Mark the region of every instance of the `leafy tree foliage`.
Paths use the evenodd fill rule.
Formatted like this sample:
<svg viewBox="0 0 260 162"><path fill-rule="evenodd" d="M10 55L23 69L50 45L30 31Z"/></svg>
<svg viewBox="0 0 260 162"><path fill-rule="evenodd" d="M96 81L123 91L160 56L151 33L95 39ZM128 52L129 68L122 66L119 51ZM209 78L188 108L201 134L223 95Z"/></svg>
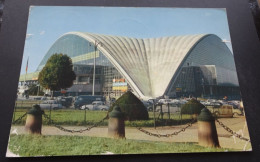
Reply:
<svg viewBox="0 0 260 162"><path fill-rule="evenodd" d="M41 86L45 88L45 89L49 89L52 91L57 91L59 90L68 88L72 86L73 84L73 80L75 80L76 76L73 70L73 67L71 58L66 55L62 54L55 54L50 57L42 70L39 74L39 76L38 80Z"/></svg>
<svg viewBox="0 0 260 162"><path fill-rule="evenodd" d="M181 107L181 113L184 114L200 114L201 111L205 106L195 99L192 99L190 100L185 104Z"/></svg>
<svg viewBox="0 0 260 162"><path fill-rule="evenodd" d="M148 120L149 118L147 109L144 105L132 92L128 91L119 98L116 101L110 108L109 111L110 112L112 111L114 106L117 105L119 106L121 110L125 115L125 119L128 120Z"/></svg>
<svg viewBox="0 0 260 162"><path fill-rule="evenodd" d="M44 93L41 88L40 88L35 84L31 84L33 85L29 85L27 92L29 95L33 95L34 96L38 94L38 95L43 96L44 94Z"/></svg>

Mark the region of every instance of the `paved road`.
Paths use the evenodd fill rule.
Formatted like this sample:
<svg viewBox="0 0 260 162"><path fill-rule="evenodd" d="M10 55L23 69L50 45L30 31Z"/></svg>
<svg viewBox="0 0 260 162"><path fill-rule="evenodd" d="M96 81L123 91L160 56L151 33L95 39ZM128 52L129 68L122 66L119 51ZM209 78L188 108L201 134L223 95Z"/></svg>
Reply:
<svg viewBox="0 0 260 162"><path fill-rule="evenodd" d="M160 138L146 135L135 128L131 128L127 127L125 131L126 131L126 139L143 140L154 141L177 142L198 142L198 138L197 123L195 123L184 132L182 132L178 135L170 138ZM216 123L219 140L221 148L232 148L238 150L245 150L249 151L251 147L251 144L247 142L232 136L217 123ZM107 137L108 127L98 127L82 133L72 133L64 132L52 126L43 126L42 133L44 135L71 135L88 136L103 137ZM249 138L248 128L244 117L239 117L235 118L224 118L218 119L222 122L234 131L235 131L239 134L243 135L244 137ZM155 133L165 134L172 133L181 129L184 125L180 126L176 126L158 127L156 129L152 128L143 128L146 130ZM10 129L12 134L22 134L26 133L23 126L14 126ZM78 130L86 127L78 126L65 126L65 128L70 129Z"/></svg>

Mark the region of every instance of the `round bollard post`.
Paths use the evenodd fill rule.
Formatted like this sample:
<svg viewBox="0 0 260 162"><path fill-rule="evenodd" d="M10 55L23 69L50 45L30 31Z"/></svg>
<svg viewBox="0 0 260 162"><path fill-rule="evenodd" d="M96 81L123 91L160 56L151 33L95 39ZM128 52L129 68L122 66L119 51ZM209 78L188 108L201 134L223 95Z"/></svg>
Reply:
<svg viewBox="0 0 260 162"><path fill-rule="evenodd" d="M218 137L215 122L215 118L213 117L211 113L207 108L203 108L201 111L201 112L197 119L198 121L198 139L199 145L207 147L220 147L218 139Z"/></svg>
<svg viewBox="0 0 260 162"><path fill-rule="evenodd" d="M30 134L41 134L42 122L42 116L43 112L40 107L39 105L33 105L32 109L29 110L27 114L26 125L25 123L25 128L29 133Z"/></svg>
<svg viewBox="0 0 260 162"><path fill-rule="evenodd" d="M115 138L125 138L125 128L124 117L124 113L122 113L119 106L115 106L111 112L109 114L108 132L108 136Z"/></svg>

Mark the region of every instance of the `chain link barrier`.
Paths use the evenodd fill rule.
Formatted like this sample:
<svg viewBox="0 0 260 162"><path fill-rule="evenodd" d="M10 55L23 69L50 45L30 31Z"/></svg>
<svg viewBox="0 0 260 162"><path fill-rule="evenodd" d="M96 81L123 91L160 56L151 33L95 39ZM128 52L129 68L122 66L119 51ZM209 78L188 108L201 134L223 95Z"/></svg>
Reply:
<svg viewBox="0 0 260 162"><path fill-rule="evenodd" d="M237 134L236 132L232 130L228 127L225 125L220 121L216 118L215 120L216 120L219 125L223 127L223 128L234 136L242 140L249 142L251 142L250 139L246 138L241 135Z"/></svg>
<svg viewBox="0 0 260 162"><path fill-rule="evenodd" d="M84 129L75 130L71 130L63 127L55 123L48 115L44 113L43 116L54 126L62 131L72 133L82 133L85 131L89 131L93 128L98 126L103 122L108 119L108 114L101 120L93 125ZM173 137L175 134L175 136L182 132L185 132L187 128L191 127L191 126L197 121L193 119L190 123L181 129L172 133L168 134L164 134L154 133L148 131L140 127L136 127L138 130L150 136L159 137L157 138L164 137ZM243 135L238 134L234 131L228 127L216 118L216 122L228 132L234 136L242 140L249 142L251 142L251 140L242 136ZM27 114L27 112L11 123L13 124L17 123L17 122L22 120Z"/></svg>
<svg viewBox="0 0 260 162"><path fill-rule="evenodd" d="M197 121L195 120L192 121L187 125L181 129L170 134L159 134L153 133L143 129L144 128L138 127L137 128L138 130L150 136L159 137L157 138L163 137L170 138L168 137L173 137L175 134L175 136L182 132L183 132L188 128L192 126L192 124L193 124Z"/></svg>
<svg viewBox="0 0 260 162"><path fill-rule="evenodd" d="M13 124L17 123L17 122L22 120L27 114L27 112L25 113L17 119L11 123Z"/></svg>
<svg viewBox="0 0 260 162"><path fill-rule="evenodd" d="M62 131L72 133L83 133L85 131L89 131L93 128L98 126L107 119L108 119L108 115L98 122L91 126L84 129L75 130L71 130L63 127L57 124L55 124L55 123L48 115L44 113L43 116L48 120L49 120L50 123L54 126Z"/></svg>

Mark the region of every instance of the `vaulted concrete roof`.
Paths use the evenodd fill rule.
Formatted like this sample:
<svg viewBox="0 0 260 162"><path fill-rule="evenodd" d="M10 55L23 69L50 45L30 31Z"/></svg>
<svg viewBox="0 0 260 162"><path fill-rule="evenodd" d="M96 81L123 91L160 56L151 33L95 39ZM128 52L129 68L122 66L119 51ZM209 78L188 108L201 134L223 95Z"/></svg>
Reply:
<svg viewBox="0 0 260 162"><path fill-rule="evenodd" d="M116 36L78 32L69 32L62 36L71 34L76 35L85 39L91 42L97 41L102 43L102 46L99 45L98 48L111 62L125 78L130 85L134 90L140 97L158 97L163 95L176 71L183 61L186 56L195 44L199 42L203 38L207 36L203 34L197 35L177 36L157 38L141 39Z"/></svg>

